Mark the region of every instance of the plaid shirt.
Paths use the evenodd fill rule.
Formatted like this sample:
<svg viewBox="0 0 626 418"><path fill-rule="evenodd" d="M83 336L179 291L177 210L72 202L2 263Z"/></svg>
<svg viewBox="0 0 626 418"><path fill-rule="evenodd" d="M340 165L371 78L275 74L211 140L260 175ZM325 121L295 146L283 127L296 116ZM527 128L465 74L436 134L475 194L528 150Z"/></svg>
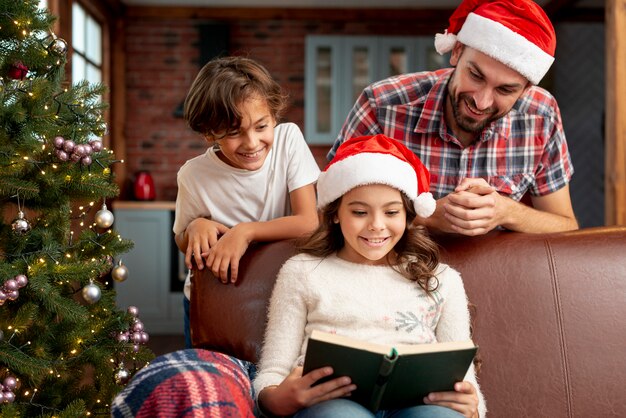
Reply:
<svg viewBox="0 0 626 418"><path fill-rule="evenodd" d="M450 68L442 70L401 75L377 82L367 87L358 98L328 156L329 160L333 157L338 146L347 138L381 133L402 142L418 156L429 170L431 175L431 191L436 199L451 193L463 178L483 178L501 193L519 201L527 191L536 197L549 194L565 186L571 178L573 169L556 100L544 89L533 86L516 102L509 113L486 127L477 141L464 148L446 125L444 118L444 105L447 93L447 84L454 70Z"/></svg>

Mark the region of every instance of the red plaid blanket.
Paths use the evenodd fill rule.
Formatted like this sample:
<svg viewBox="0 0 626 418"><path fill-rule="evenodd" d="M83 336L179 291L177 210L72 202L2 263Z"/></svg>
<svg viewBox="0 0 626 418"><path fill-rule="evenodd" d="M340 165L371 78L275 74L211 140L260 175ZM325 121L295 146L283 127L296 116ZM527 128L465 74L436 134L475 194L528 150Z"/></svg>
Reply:
<svg viewBox="0 0 626 418"><path fill-rule="evenodd" d="M126 387L114 399L112 405L112 418L131 418L214 417L254 417L254 404L250 379L246 363L230 356L205 350L190 349L177 351L158 357L151 363L136 374Z"/></svg>

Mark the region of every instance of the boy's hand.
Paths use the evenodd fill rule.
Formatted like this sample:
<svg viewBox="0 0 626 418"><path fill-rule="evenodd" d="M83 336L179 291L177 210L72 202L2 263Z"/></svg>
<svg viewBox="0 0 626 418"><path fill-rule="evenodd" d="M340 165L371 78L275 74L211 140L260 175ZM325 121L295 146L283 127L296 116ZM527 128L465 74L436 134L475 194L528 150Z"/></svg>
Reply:
<svg viewBox="0 0 626 418"><path fill-rule="evenodd" d="M209 251L203 252L201 255L206 258L206 265L221 282L226 283L236 283L238 276L239 261L247 249L251 241L250 236L251 231L247 224L243 223L237 225L220 237L216 244L212 245ZM230 268L230 279L229 276L229 266Z"/></svg>
<svg viewBox="0 0 626 418"><path fill-rule="evenodd" d="M273 414L280 416L288 416L293 414L302 409L318 403L324 401L349 395L357 386L352 384L349 377L339 377L315 386L312 386L315 382L322 378L332 375L332 368L326 367L314 370L302 376L302 367L296 367L292 371L283 381L280 385L263 389L259 395L259 401L263 407Z"/></svg>
<svg viewBox="0 0 626 418"><path fill-rule="evenodd" d="M465 381L461 382L457 382L454 387L455 391L451 392L436 392L428 394L424 399L424 403L428 405L436 405L452 409L460 413L467 418L478 418L478 397L476 389L470 382Z"/></svg>
<svg viewBox="0 0 626 418"><path fill-rule="evenodd" d="M191 258L194 258L198 269L202 270L204 266L202 254L209 251L218 242L219 236L229 231L229 228L217 222L203 218L198 218L189 223L185 231L187 238L187 246L185 254L185 263L188 269L192 268Z"/></svg>

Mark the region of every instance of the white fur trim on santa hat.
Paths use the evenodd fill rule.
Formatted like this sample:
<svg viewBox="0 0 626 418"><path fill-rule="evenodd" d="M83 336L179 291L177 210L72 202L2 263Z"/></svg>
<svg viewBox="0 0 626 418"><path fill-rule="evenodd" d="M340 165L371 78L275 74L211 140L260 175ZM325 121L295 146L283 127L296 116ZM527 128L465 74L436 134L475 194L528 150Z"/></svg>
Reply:
<svg viewBox="0 0 626 418"><path fill-rule="evenodd" d="M372 184L385 184L402 191L412 200L416 198L418 188L416 174L411 165L392 155L380 153L359 153L329 165L320 175L317 183L318 199L318 207L322 208L340 197L357 186Z"/></svg>
<svg viewBox="0 0 626 418"><path fill-rule="evenodd" d="M317 184L318 200L318 207L322 208L356 187L371 184L384 184L395 188L405 193L413 202L418 215L422 217L428 217L433 213L436 205L431 193L422 193L418 195L418 188L416 172L410 164L390 154L378 153L359 153L331 164L327 169L320 174Z"/></svg>
<svg viewBox="0 0 626 418"><path fill-rule="evenodd" d="M553 63L554 57L544 51L538 46L521 35L515 32L498 22L478 15L474 13L470 13L457 35L458 41L483 53L499 61L517 71L528 79L532 84L538 84Z"/></svg>

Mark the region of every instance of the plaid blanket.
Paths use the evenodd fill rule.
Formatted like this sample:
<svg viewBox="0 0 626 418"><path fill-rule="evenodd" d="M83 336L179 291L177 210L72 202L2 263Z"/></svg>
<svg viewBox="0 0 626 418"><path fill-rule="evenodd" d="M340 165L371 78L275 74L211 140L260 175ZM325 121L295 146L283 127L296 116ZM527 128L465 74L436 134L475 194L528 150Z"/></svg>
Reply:
<svg viewBox="0 0 626 418"><path fill-rule="evenodd" d="M249 363L237 359L220 353L196 349L188 349L162 355L138 372L129 383L113 400L111 412L113 418L131 418L214 417L255 417L254 404L249 372Z"/></svg>

